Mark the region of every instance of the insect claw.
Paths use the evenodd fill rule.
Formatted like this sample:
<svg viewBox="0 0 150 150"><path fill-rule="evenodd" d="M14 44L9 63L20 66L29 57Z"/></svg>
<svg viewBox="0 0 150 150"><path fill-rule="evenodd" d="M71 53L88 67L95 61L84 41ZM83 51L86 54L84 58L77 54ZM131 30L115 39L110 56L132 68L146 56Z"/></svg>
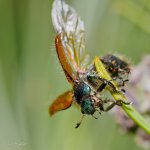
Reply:
<svg viewBox="0 0 150 150"><path fill-rule="evenodd" d="M124 94L126 91L125 89L121 89L121 90Z"/></svg>
<svg viewBox="0 0 150 150"><path fill-rule="evenodd" d="M134 103L132 102L128 102L127 105L132 105Z"/></svg>

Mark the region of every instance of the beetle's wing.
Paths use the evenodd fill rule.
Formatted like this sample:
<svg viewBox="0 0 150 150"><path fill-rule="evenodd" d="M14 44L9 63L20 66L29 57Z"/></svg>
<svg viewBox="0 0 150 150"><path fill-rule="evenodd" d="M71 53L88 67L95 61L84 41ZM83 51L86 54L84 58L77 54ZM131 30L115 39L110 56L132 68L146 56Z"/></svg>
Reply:
<svg viewBox="0 0 150 150"><path fill-rule="evenodd" d="M83 72L85 69L85 63L86 63L88 59L86 54L85 53L85 43L84 45L85 37L85 30L83 21L80 18L74 9L67 4L62 0L54 0L53 6L52 9L52 19L53 25L56 31L57 35L55 39L55 43L57 52L60 62L67 77L69 81L74 80L78 73L79 72L82 70Z"/></svg>
<svg viewBox="0 0 150 150"><path fill-rule="evenodd" d="M52 115L59 111L64 110L68 108L72 105L73 99L73 95L72 91L68 91L64 93L63 94L56 98L49 108L49 112L51 116Z"/></svg>

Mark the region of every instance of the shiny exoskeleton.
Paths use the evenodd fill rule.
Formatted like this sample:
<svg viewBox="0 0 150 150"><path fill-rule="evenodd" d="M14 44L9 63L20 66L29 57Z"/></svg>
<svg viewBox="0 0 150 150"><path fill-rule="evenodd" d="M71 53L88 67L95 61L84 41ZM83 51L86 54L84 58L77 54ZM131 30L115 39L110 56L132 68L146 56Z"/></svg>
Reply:
<svg viewBox="0 0 150 150"><path fill-rule="evenodd" d="M125 102L122 100L115 101L108 99L103 100L99 97L95 96L98 94L96 93L101 93L108 85L109 87L109 89L114 91L117 92L115 86L109 81L105 79L100 77L96 72L95 66L93 65L91 66L90 66L86 73L86 76L85 76L83 81L80 82L76 85L75 83L74 90L74 96L76 101L81 107L81 111L83 114L92 115L92 117L95 112L95 111L99 111L99 114L102 111L108 111L114 107L116 105L122 106L120 105L125 104L127 105L131 103L129 102ZM128 76L130 72L130 70L129 66L126 62L115 56L110 54L102 57L100 59L105 66L106 69L112 78L117 84L117 85L121 87L124 86L125 82L128 81ZM104 103L106 103L110 102L112 103L105 108L104 107ZM81 122L79 122L76 127L77 128L79 127ZM124 90L123 90L124 92L126 91Z"/></svg>
<svg viewBox="0 0 150 150"><path fill-rule="evenodd" d="M93 115L95 111L95 109L93 101L90 95L91 94L91 90L90 86L86 84L86 83L82 81L83 82L81 82L77 85L74 86L74 96L76 101L81 107L81 112L84 114Z"/></svg>
<svg viewBox="0 0 150 150"><path fill-rule="evenodd" d="M99 83L97 83L97 86L92 83L95 78L96 77L88 74L80 81L80 79L79 78L79 82L75 83L74 88L73 87L75 101L81 106L81 110L82 114L93 115L97 109L100 113L100 111L105 111L103 105L103 100L99 99L101 98L96 96L99 94L100 94L105 87L105 85L103 88L103 84L106 84L105 81L102 80L105 80L99 77L99 81L100 80L102 81ZM99 91L99 86L101 87L101 91ZM110 84L109 86L113 86L113 83L112 85ZM108 81L106 80L106 82L110 82ZM90 80L89 78L90 75ZM97 76L96 78L98 78ZM92 79L93 77L93 81ZM105 102L106 104L106 101Z"/></svg>
<svg viewBox="0 0 150 150"><path fill-rule="evenodd" d="M98 75L97 74L94 65L87 70L86 74L82 80L82 82L80 78L79 80L80 80L74 87L74 96L76 101L81 107L81 112L84 114L93 115L97 107L100 111L104 111L108 110L108 108L107 108L104 110L103 105L104 104L111 100L108 100L100 100L100 98L98 98L98 104L93 98L97 97L96 96L96 93L99 93L103 91L106 87L107 86L109 86L110 90L116 91L114 90L116 90L114 85L109 81L103 78L102 78ZM107 70L111 76L113 80L118 81L119 78L119 82L118 85L122 86L125 84L123 83L127 81L128 80L124 79L123 74L128 75L130 71L129 65L124 61L117 57L109 54L110 55L106 55L101 58L100 59L105 66ZM112 106L116 105L120 105L120 103L113 102L114 103L110 106L109 107L110 110Z"/></svg>
<svg viewBox="0 0 150 150"><path fill-rule="evenodd" d="M108 111L114 107L116 105L122 106L120 105L125 104L131 104L122 100L114 101L115 100L105 99L103 100L99 97L97 97L98 92L99 93L99 95L106 86L107 85L111 87L111 88L115 88L112 86L114 85L109 83L112 83L108 81L99 77L100 78L91 75L91 77L88 73L85 78L81 80L79 79L77 83L75 83L74 88L73 87L75 101L81 106L81 111L83 115L91 115L95 118L97 119L97 118L93 116L96 111L99 111L97 112L101 113L101 111ZM101 88L101 89L100 93L99 91L99 86L94 86L92 82L97 80L101 80L101 83L99 84ZM112 103L105 108L104 109L104 104L110 102ZM80 125L82 120L77 124L76 128L78 128Z"/></svg>

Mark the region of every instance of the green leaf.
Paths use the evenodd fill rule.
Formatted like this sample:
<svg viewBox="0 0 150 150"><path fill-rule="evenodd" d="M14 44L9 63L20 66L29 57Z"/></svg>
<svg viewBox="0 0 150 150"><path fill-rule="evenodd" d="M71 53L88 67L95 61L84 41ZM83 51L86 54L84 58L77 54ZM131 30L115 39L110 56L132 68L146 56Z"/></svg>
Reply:
<svg viewBox="0 0 150 150"><path fill-rule="evenodd" d="M150 124L138 113L132 105L123 105L122 107L123 109L134 122L136 123L148 133L150 134ZM116 82L113 82L109 74L106 70L103 64L100 60L99 57L95 57L94 61L96 69L100 77L108 80L111 80L114 85L118 91L119 91L119 89L115 83ZM126 97L120 92L115 92L110 90L109 90L111 94L114 98L116 101L121 99L122 100L127 101Z"/></svg>

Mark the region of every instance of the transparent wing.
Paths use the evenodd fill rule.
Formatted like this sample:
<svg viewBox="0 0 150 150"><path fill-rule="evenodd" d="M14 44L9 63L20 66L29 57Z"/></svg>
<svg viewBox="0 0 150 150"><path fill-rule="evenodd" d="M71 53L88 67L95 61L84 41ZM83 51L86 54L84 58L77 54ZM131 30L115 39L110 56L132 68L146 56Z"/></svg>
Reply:
<svg viewBox="0 0 150 150"><path fill-rule="evenodd" d="M85 61L86 63L88 59L86 58L88 57L85 53L85 37L84 39L85 34L85 30L83 21L80 18L74 9L67 4L62 0L54 0L53 6L52 9L52 19L53 25L57 33L57 35L55 41L57 53L61 64L65 72L68 74L67 77L74 79L78 72L85 69Z"/></svg>

